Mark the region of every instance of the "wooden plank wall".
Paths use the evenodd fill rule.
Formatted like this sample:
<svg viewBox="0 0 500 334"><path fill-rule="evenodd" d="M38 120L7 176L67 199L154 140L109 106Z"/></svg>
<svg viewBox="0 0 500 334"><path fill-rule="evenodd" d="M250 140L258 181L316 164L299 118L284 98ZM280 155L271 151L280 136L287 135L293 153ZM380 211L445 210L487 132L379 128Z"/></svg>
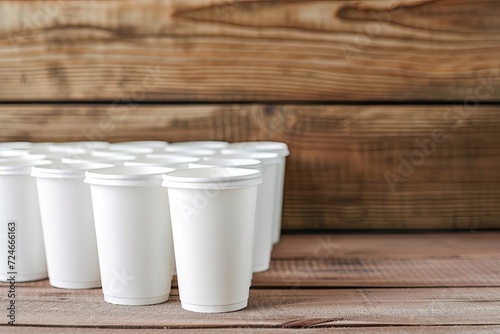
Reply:
<svg viewBox="0 0 500 334"><path fill-rule="evenodd" d="M174 141L194 139L247 140L275 140L288 142L292 153L288 161L283 224L286 229L455 229L500 228L500 7L497 0L350 0L316 1L211 0L31 1L0 1L0 141L130 140L155 139Z"/></svg>

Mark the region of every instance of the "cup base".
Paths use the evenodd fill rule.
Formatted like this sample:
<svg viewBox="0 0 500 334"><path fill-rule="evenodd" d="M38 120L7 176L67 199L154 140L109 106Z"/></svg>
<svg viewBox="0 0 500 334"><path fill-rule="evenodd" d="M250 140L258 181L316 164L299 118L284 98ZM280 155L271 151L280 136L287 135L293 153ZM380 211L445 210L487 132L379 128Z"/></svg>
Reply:
<svg viewBox="0 0 500 334"><path fill-rule="evenodd" d="M159 304L167 301L169 297L169 294L164 295L156 297L144 298L129 298L117 297L104 294L104 300L109 303L113 304L134 306L145 305Z"/></svg>
<svg viewBox="0 0 500 334"><path fill-rule="evenodd" d="M183 309L194 312L203 313L216 313L231 312L243 309L243 308L247 307L248 300L234 304L224 305L201 305L186 303L181 301L181 305Z"/></svg>
<svg viewBox="0 0 500 334"><path fill-rule="evenodd" d="M27 274L19 275L21 274L9 275L0 275L0 282L8 282L8 281L11 276L15 276L15 281L18 282L28 282L41 280L46 279L48 278L48 274L49 273L46 272L42 273L31 274Z"/></svg>
<svg viewBox="0 0 500 334"><path fill-rule="evenodd" d="M258 264L254 264L252 269L253 273L258 273L268 271L270 268L270 262L266 262L268 263Z"/></svg>
<svg viewBox="0 0 500 334"><path fill-rule="evenodd" d="M67 289L84 289L99 288L102 286L100 280L98 281L82 282L76 282L66 281L56 280L49 278L49 281L50 285L56 288Z"/></svg>

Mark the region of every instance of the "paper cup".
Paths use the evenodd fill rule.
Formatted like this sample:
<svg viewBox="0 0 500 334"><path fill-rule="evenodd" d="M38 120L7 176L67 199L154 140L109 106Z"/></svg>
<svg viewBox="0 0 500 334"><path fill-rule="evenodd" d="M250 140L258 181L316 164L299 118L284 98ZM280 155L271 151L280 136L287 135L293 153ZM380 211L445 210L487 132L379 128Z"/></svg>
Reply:
<svg viewBox="0 0 500 334"><path fill-rule="evenodd" d="M145 305L165 302L168 298L171 284L173 261L172 235L167 190L160 186L162 174L173 169L158 167L135 167L118 166L109 168L87 171L85 182L90 183L96 230L102 284L105 301L115 304L130 305Z"/></svg>
<svg viewBox="0 0 500 334"><path fill-rule="evenodd" d="M263 184L258 186L254 232L252 264L252 272L259 272L267 270L270 265L272 248L270 228L269 227L269 218L265 216L269 210L269 203L265 202L269 200L266 195L267 190ZM190 168L228 167L245 168L255 169L264 172L264 167L260 160L252 159L226 157L227 158L216 158L188 164Z"/></svg>
<svg viewBox="0 0 500 334"><path fill-rule="evenodd" d="M47 278L47 271L37 189L36 180L30 176L31 167L50 163L50 161L42 160L14 160L0 163L0 220L2 228L0 232L0 249L4 250L7 257L7 250L12 250L10 264L6 257L0 267L0 281L6 281L11 277L15 277L15 281L20 282L32 281Z"/></svg>
<svg viewBox="0 0 500 334"><path fill-rule="evenodd" d="M187 148L212 149L217 150L227 148L229 145L229 143L224 141L186 141L182 142L178 142L172 143L168 146L174 149L177 148Z"/></svg>
<svg viewBox="0 0 500 334"><path fill-rule="evenodd" d="M272 231L273 233L277 196L277 181L281 159L278 154L270 152L252 152L240 151L234 150L232 155L225 155L215 156L212 158L247 158L260 160L264 166L262 179L265 181L259 190L259 194L263 194L259 198L260 205L256 217L256 230L259 234L259 240L254 242L255 247L254 251L253 272L262 272L270 269L270 261L272 249Z"/></svg>
<svg viewBox="0 0 500 334"><path fill-rule="evenodd" d="M83 182L87 170L112 166L105 164L87 164L67 165L59 163L33 167L31 175L36 178L39 198L49 280L51 285L58 288L75 289L96 288L101 286L101 279L100 275L93 213L90 190L90 186Z"/></svg>
<svg viewBox="0 0 500 334"><path fill-rule="evenodd" d="M281 142L261 141L255 141L253 142L239 142L230 144L230 148L243 149L247 151L266 152L270 152L277 153L281 158L277 180L277 189L276 206L273 233L273 244L277 244L280 240L282 220L283 202L286 158L290 153L287 144Z"/></svg>
<svg viewBox="0 0 500 334"><path fill-rule="evenodd" d="M163 186L168 188L172 222L180 299L182 307L187 310L197 312L228 312L246 308L249 292L249 278L251 274L253 232L257 191L257 187L262 181L260 172L256 170L235 168L200 168L174 171L163 176Z"/></svg>

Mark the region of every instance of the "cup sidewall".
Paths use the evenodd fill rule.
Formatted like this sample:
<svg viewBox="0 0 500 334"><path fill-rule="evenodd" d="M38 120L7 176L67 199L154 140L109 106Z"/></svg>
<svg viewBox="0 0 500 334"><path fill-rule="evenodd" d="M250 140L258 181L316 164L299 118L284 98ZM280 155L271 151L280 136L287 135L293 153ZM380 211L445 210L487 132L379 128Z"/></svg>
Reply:
<svg viewBox="0 0 500 334"><path fill-rule="evenodd" d="M184 303L201 306L206 310L221 310L220 306L242 303L248 299L249 286L248 281L251 272L253 235L257 190L257 184L243 188L227 189L218 189L217 194L213 189L205 194L205 190L199 189L192 189L168 188L171 211L180 299Z"/></svg>
<svg viewBox="0 0 500 334"><path fill-rule="evenodd" d="M91 184L91 188L102 282L104 294L123 304L141 304L142 299L145 305L150 300L158 301L163 296L167 296L162 301L168 298L172 276L172 239L168 201L168 193L166 189L160 186L112 186Z"/></svg>

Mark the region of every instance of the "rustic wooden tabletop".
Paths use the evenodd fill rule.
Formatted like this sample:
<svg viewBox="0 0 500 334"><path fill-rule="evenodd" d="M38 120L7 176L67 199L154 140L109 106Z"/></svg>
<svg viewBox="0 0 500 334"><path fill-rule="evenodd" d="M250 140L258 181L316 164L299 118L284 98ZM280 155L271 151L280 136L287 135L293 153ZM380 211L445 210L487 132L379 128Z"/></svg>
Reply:
<svg viewBox="0 0 500 334"><path fill-rule="evenodd" d="M454 233L372 234L313 234L285 235L274 250L271 271L254 275L248 308L238 312L218 314L202 314L185 311L181 308L175 279L169 302L151 306L118 306L105 303L100 289L80 290L64 290L50 287L47 280L17 284L17 313L15 326L7 326L5 319L0 326L1 333L121 333L125 330L136 333L154 333L170 329L201 333L220 332L246 332L254 330L267 333L280 333L307 328L308 333L325 333L334 330L349 333L470 333L483 333L500 332L500 232L483 232L471 233L458 232ZM7 283L1 283L1 308L5 310L7 303Z"/></svg>

